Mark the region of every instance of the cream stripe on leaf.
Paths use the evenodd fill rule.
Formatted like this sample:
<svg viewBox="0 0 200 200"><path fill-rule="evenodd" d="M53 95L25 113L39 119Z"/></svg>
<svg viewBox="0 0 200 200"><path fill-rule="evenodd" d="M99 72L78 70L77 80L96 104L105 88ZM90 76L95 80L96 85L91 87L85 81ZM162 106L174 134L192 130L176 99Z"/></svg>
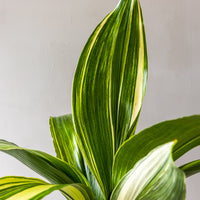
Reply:
<svg viewBox="0 0 200 200"><path fill-rule="evenodd" d="M151 151L158 146L169 142L177 139L177 143L174 147L172 152L174 160L176 160L184 154L193 148L200 145L200 115L195 115L193 116L185 117L173 120L166 121L162 122L144 130L137 134L133 137L128 140L121 146L116 154L114 161L113 168L113 187L115 187L126 173L132 169L138 161L148 154ZM192 169L188 169L188 173L192 173L192 170L195 170L195 168L190 168Z"/></svg>
<svg viewBox="0 0 200 200"><path fill-rule="evenodd" d="M56 150L57 157L69 163L82 171L85 175L94 193L95 197L99 200L103 200L104 199L100 188L93 175L84 161L78 147L76 140L75 131L73 125L71 113L67 115L56 117L51 117L50 120L50 126L51 132L54 142L55 152Z"/></svg>
<svg viewBox="0 0 200 200"><path fill-rule="evenodd" d="M163 145L159 146L151 151L147 156L137 162L135 166L127 173L115 188L111 196L110 200L170 200L185 200L185 176L183 172L175 166L171 154L171 150L174 143L170 142Z"/></svg>
<svg viewBox="0 0 200 200"><path fill-rule="evenodd" d="M60 190L66 198L66 199L81 200L93 200L94 198L90 188L82 184L59 184L53 185L45 182L39 179L33 178L18 177L14 176L10 176L8 177L4 177L0 178L0 199L3 200L39 200L41 199L52 192L56 190Z"/></svg>
<svg viewBox="0 0 200 200"><path fill-rule="evenodd" d="M111 191L111 179L113 156L118 148L128 137L134 133L136 122L138 118L142 103L146 87L147 69L147 57L145 37L142 16L138 0L121 0L117 7L101 22L92 34L86 44L81 54L74 78L73 85L72 105L73 109L73 118L78 138L78 143L84 159L97 180L106 198L108 197ZM142 83L141 87L138 86Z"/></svg>
<svg viewBox="0 0 200 200"><path fill-rule="evenodd" d="M40 151L32 150L20 147L14 144L4 140L0 140L0 151L4 152L14 157L33 170L45 178L52 183L58 184L73 183L82 183L88 185L90 185L89 184L84 175L78 170L72 166L65 162L46 153Z"/></svg>
<svg viewBox="0 0 200 200"><path fill-rule="evenodd" d="M85 170L82 156L77 144L75 136L75 132L72 119L72 114L67 114L69 115L65 115L57 117L51 117L49 121L50 125L51 134L53 138L53 141L57 157L64 161L65 161L70 164L84 173Z"/></svg>

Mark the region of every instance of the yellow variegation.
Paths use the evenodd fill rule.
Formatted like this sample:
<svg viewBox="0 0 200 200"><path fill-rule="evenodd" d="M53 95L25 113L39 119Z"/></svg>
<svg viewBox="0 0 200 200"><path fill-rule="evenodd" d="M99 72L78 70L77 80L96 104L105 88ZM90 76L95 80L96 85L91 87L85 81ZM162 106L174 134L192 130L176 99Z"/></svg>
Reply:
<svg viewBox="0 0 200 200"><path fill-rule="evenodd" d="M37 200L41 199L52 192L56 190L60 190L64 195L67 199L80 200L89 200L93 199L93 197L91 192L89 188L84 185L80 184L59 184L53 185L36 178L27 178L23 177L9 176L10 177L6 177L0 178L0 199L3 200Z"/></svg>
<svg viewBox="0 0 200 200"><path fill-rule="evenodd" d="M38 200L55 190L59 190L68 200L167 200L185 200L185 178L194 174L200 172L200 160L193 161L178 168L174 165L174 161L193 148L200 145L200 115L196 115L163 122L155 125L136 134L135 132L145 93L147 78L147 50L143 18L139 0L121 0L116 8L105 17L90 36L81 54L74 77L72 93L72 114L50 118L50 128L57 158L41 151L23 148L4 140L0 140L0 150L14 157L49 181L49 184L39 179L20 177L6 177L0 178L0 200ZM172 151L173 141L177 140L177 142Z"/></svg>
<svg viewBox="0 0 200 200"><path fill-rule="evenodd" d="M0 140L0 151L2 151L16 158L24 164L45 178L52 183L58 184L73 183L82 183L88 185L89 185L84 175L78 170L72 166L65 162L46 153L39 151L23 148L4 140Z"/></svg>
<svg viewBox="0 0 200 200"><path fill-rule="evenodd" d="M112 163L115 152L122 143L134 133L135 128L145 92L147 75L147 57L145 37L141 10L138 0L121 0L117 7L101 22L92 34L86 44L80 57L74 78L73 87L73 98L72 103L74 124L76 129L79 147L88 166L98 182L106 198L108 197L111 189Z"/></svg>
<svg viewBox="0 0 200 200"><path fill-rule="evenodd" d="M132 169L124 176L120 182L115 188L111 196L110 200L170 200L183 200L185 197L185 175L181 170L176 167L172 159L171 152L173 142L170 142L163 145L159 146L153 150L146 156L142 159L138 161Z"/></svg>
<svg viewBox="0 0 200 200"><path fill-rule="evenodd" d="M83 159L76 141L75 132L72 120L72 115L70 114L58 117L51 117L49 121L50 125L50 128L56 153L58 158L69 163L84 173L85 168L84 167Z"/></svg>
<svg viewBox="0 0 200 200"><path fill-rule="evenodd" d="M83 164L83 159L78 147L78 145L76 141L75 131L73 125L71 114L68 115L67 115L56 117L51 117L50 120L50 128L52 136L53 137L55 150L57 154L57 157L69 163L82 171L82 173L86 176L89 183L94 193L95 198L99 200L104 200L103 195L101 190L96 180L85 162Z"/></svg>
<svg viewBox="0 0 200 200"><path fill-rule="evenodd" d="M174 146L172 154L173 154L173 159L176 160L182 156L182 155L200 144L200 116L196 116L185 117L174 120L164 121L144 130L137 134L133 137L126 141L120 148L116 154L113 166L113 187L116 186L126 173L133 168L136 163L151 151L158 146L169 142L173 140L177 139L177 144ZM130 154L126 152L132 153Z"/></svg>

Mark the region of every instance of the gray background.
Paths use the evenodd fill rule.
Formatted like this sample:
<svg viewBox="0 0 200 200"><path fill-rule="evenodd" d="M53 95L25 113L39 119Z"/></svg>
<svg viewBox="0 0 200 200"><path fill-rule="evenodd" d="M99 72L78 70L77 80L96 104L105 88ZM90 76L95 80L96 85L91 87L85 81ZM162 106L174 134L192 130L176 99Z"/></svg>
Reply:
<svg viewBox="0 0 200 200"><path fill-rule="evenodd" d="M0 137L16 143L25 147L42 150L54 154L51 136L49 130L48 119L50 115L60 115L71 112L71 89L74 71L81 51L87 39L94 28L108 12L112 10L118 2L117 0L78 0L74 1L64 0L0 0ZM199 0L141 0L147 37L149 62L149 78L146 96L140 119L138 131L160 121L183 116L200 113L199 76L200 72L199 63L200 30L199 15L200 4ZM40 177L14 159L0 152L0 176L11 175L18 175ZM187 179L187 200L198 200L199 190L200 174ZM177 164L199 158L200 148L198 147L183 157ZM54 193L44 199L64 199L60 194Z"/></svg>

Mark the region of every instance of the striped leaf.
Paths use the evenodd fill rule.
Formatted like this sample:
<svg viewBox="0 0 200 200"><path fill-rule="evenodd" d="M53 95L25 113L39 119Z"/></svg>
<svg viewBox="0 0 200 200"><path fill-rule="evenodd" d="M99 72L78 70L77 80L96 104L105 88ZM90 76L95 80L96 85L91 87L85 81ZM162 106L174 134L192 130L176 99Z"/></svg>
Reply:
<svg viewBox="0 0 200 200"><path fill-rule="evenodd" d="M90 37L85 46L79 60L74 79L73 86L73 97L72 101L73 113L73 118L78 138L79 147L88 166L96 178L106 198L108 197L111 187L111 176L113 156L121 143L134 133L135 128L141 107L146 87L147 71L147 58L145 37L141 10L138 0L121 0L117 7L100 23Z"/></svg>
<svg viewBox="0 0 200 200"><path fill-rule="evenodd" d="M96 199L100 200L104 199L100 188L96 180L86 164L83 160L82 156L79 150L76 140L75 131L73 125L71 114L67 115L66 115L58 117L51 117L50 120L50 127L54 143L55 150L58 158L64 160L82 171L85 175L93 191L96 198ZM83 168L83 164L85 165Z"/></svg>
<svg viewBox="0 0 200 200"><path fill-rule="evenodd" d="M0 140L0 151L2 151L14 157L33 170L48 180L52 183L58 184L75 183L82 183L88 185L89 185L86 179L82 173L78 170L66 163L46 153L39 151L22 148L12 143L8 142L4 140Z"/></svg>
<svg viewBox="0 0 200 200"><path fill-rule="evenodd" d="M86 176L92 190L94 194L96 200L105 200L104 196L100 187L94 176L91 172L91 171L88 167L86 163L85 164Z"/></svg>
<svg viewBox="0 0 200 200"><path fill-rule="evenodd" d="M174 142L171 142L160 146L151 151L147 156L137 162L137 164L127 173L116 187L113 192L111 196L111 200L171 200L181 200L185 199L185 178L184 174L181 170L176 167L172 159L171 153L171 149Z"/></svg>
<svg viewBox="0 0 200 200"><path fill-rule="evenodd" d="M193 161L182 166L180 168L186 175L186 177L188 177L200 172L200 160L196 160L194 161Z"/></svg>
<svg viewBox="0 0 200 200"><path fill-rule="evenodd" d="M84 167L83 159L79 149L76 141L74 128L72 120L72 116L73 115L69 114L67 115L56 117L51 117L49 123L50 123L50 127L52 138L53 136L53 141L57 157L64 161L65 161L70 164L84 173L85 170Z"/></svg>
<svg viewBox="0 0 200 200"><path fill-rule="evenodd" d="M175 160L194 147L200 145L200 115L195 116L191 116L169 121L162 122L144 130L137 134L122 145L115 157L113 169L113 186L115 186L120 180L129 170L133 168L136 163L145 156L152 150L158 146L176 139L179 140L173 149L173 157ZM131 159L129 158L131 154Z"/></svg>
<svg viewBox="0 0 200 200"><path fill-rule="evenodd" d="M80 184L71 184L69 185L65 184L61 184L53 185L45 182L39 179L33 178L18 177L14 176L8 176L10 177L6 177L0 178L0 199L3 200L39 200L41 199L52 192L56 190L61 190L61 191L67 199L80 200L92 200L93 198L92 194L90 190L87 186Z"/></svg>

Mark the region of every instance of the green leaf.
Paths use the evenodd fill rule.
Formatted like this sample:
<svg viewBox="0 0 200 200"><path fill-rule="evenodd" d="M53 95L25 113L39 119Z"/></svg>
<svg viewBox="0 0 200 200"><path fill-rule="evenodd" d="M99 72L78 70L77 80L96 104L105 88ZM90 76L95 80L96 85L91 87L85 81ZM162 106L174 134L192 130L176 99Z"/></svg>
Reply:
<svg viewBox="0 0 200 200"><path fill-rule="evenodd" d="M93 198L92 194L90 190L87 186L80 184L69 184L71 185L63 184L53 185L45 182L39 179L34 178L30 178L11 176L7 176L9 177L4 177L0 178L0 199L5 200L3 199L12 200L26 200L28 199L37 200L41 199L52 192L56 190L61 190L64 195L65 195L67 199L80 200L92 200Z"/></svg>
<svg viewBox="0 0 200 200"><path fill-rule="evenodd" d="M58 117L51 117L50 120L50 127L52 135L54 142L54 146L58 157L68 162L73 165L77 168L81 169L81 170L85 175L95 195L96 199L100 200L104 199L100 188L96 180L91 172L87 166L83 161L82 156L79 150L76 140L75 131L73 125L71 113L70 115L66 115ZM82 165L84 164L85 166Z"/></svg>
<svg viewBox="0 0 200 200"><path fill-rule="evenodd" d="M199 114L194 116L191 116L169 121L162 122L144 130L134 136L124 143L120 148L115 157L113 169L113 186L115 186L120 180L129 170L133 168L138 161L145 156L152 150L158 146L176 139L179 140L173 149L173 157L175 160L194 147L200 145L200 118Z"/></svg>
<svg viewBox="0 0 200 200"><path fill-rule="evenodd" d="M196 160L194 161L193 161L182 166L180 168L186 175L186 177L188 177L200 172L200 160Z"/></svg>
<svg viewBox="0 0 200 200"><path fill-rule="evenodd" d="M22 148L12 143L8 142L4 140L0 140L0 151L2 151L14 157L33 170L39 174L44 177L52 183L58 184L73 183L82 183L88 185L89 185L86 179L82 173L78 170L66 163L46 153L39 151Z"/></svg>
<svg viewBox="0 0 200 200"><path fill-rule="evenodd" d="M138 0L121 0L116 9L109 14L98 26L92 34L86 44L80 57L76 71L73 84L73 97L72 102L73 106L73 117L78 138L79 147L88 166L96 178L106 198L107 198L111 190L111 177L113 158L115 152L121 143L134 133L135 127L141 107L146 87L147 71L147 58L145 37L142 16L140 6Z"/></svg>
<svg viewBox="0 0 200 200"><path fill-rule="evenodd" d="M181 200L185 199L185 178L184 174L181 170L176 167L172 159L171 153L171 149L174 142L171 142L160 146L154 149L145 157L137 162L135 166L127 173L116 187L113 192L111 196L111 200L171 200Z"/></svg>
<svg viewBox="0 0 200 200"><path fill-rule="evenodd" d="M50 121L50 128L56 153L58 158L62 160L67 162L84 173L85 173L84 165L82 156L77 144L75 136L75 132L72 120L72 116L73 115L69 114L67 115L56 117L51 117L49 123Z"/></svg>
<svg viewBox="0 0 200 200"><path fill-rule="evenodd" d="M92 190L94 194L96 200L104 200L104 197L101 189L93 174L91 172L86 163L85 164L86 176Z"/></svg>

